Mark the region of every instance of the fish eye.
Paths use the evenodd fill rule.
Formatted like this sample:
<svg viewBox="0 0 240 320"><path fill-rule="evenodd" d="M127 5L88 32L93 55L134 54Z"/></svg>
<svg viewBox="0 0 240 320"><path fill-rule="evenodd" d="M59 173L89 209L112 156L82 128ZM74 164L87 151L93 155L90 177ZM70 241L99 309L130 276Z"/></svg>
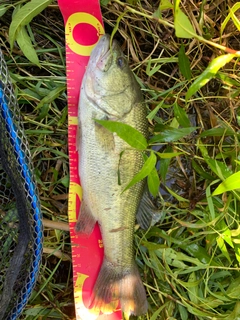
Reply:
<svg viewBox="0 0 240 320"><path fill-rule="evenodd" d="M121 68L122 69L125 65L125 59L123 57L119 57L117 60L117 66Z"/></svg>

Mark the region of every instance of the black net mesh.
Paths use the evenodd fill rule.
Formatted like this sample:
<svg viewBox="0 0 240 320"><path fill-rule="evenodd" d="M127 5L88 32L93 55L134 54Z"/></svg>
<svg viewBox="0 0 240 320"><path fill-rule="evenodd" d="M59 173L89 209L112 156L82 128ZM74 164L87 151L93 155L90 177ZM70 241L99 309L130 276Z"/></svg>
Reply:
<svg viewBox="0 0 240 320"><path fill-rule="evenodd" d="M13 319L17 319L26 304L36 282L41 260L42 248L42 220L36 185L34 180L30 154L27 141L24 133L17 101L13 91L4 57L0 49L0 319L8 320Z"/></svg>

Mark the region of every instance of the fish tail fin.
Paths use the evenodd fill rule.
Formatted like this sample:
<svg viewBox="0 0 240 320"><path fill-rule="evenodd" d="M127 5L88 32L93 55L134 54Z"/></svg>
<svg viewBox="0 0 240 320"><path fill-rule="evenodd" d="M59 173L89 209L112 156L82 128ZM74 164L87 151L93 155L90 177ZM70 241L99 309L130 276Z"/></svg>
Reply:
<svg viewBox="0 0 240 320"><path fill-rule="evenodd" d="M93 294L91 298L91 302L90 307L96 308L104 313L111 313L117 308L119 300L122 311L126 314L131 315L141 315L147 313L148 305L145 290L136 265L135 266L135 262L132 267L127 269L125 268L120 271L111 263L104 259L100 272L94 287Z"/></svg>

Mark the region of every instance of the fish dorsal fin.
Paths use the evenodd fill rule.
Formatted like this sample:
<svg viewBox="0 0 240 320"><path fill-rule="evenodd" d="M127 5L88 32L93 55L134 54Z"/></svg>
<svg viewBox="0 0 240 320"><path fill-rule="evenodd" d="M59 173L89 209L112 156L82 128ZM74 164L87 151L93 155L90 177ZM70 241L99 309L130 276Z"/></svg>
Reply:
<svg viewBox="0 0 240 320"><path fill-rule="evenodd" d="M144 190L143 196L141 200L139 205L138 210L136 217L137 221L142 229L147 230L153 223L154 222L156 223L160 218L161 216L160 211L153 203L147 190ZM156 219L156 216L159 215L159 218Z"/></svg>

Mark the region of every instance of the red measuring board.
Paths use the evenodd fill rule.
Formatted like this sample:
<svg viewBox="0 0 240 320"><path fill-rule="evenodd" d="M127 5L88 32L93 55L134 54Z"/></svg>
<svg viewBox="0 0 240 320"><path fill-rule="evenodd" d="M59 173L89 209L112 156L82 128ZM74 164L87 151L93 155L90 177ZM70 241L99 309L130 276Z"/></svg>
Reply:
<svg viewBox="0 0 240 320"><path fill-rule="evenodd" d="M103 247L101 235L97 224L92 234L88 237L83 234L76 234L74 228L80 208L82 191L78 173L78 154L76 146L76 141L78 121L78 105L81 82L92 50L98 41L100 36L104 34L104 30L99 2L98 0L90 0L86 1L80 0L57 0L63 16L65 25L66 47L67 90L68 96L68 135L70 171L69 205L68 210L71 241L72 246L74 293L76 314L76 319L87 320L118 320L122 319L122 314L119 308L114 312L108 315L102 314L101 310L91 309L88 308L92 292L103 258Z"/></svg>

